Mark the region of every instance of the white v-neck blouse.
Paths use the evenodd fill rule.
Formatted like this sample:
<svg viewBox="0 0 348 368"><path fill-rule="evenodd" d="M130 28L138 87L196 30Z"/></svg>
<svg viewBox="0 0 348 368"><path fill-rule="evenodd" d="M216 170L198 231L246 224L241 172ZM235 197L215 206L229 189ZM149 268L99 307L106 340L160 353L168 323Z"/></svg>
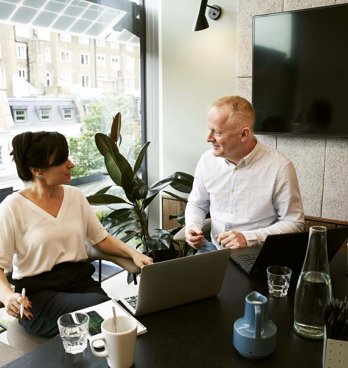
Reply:
<svg viewBox="0 0 348 368"><path fill-rule="evenodd" d="M16 192L7 197L0 205L0 267L6 271L11 270L13 264L13 278L17 279L42 273L51 270L55 264L70 261L80 261L87 258L85 242L88 238L94 244L104 239L108 234L99 221L82 192L77 188L70 186L64 186L64 198L57 217L51 215L20 194Z"/></svg>

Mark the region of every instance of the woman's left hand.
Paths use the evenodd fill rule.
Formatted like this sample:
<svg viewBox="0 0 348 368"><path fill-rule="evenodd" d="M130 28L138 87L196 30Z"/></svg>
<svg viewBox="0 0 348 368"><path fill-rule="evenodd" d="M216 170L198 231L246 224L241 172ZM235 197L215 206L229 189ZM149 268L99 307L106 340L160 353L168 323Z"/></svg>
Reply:
<svg viewBox="0 0 348 368"><path fill-rule="evenodd" d="M145 255L137 251L135 251L132 256L132 258L135 264L140 268L141 268L146 265L152 264L153 263L153 259L152 258Z"/></svg>

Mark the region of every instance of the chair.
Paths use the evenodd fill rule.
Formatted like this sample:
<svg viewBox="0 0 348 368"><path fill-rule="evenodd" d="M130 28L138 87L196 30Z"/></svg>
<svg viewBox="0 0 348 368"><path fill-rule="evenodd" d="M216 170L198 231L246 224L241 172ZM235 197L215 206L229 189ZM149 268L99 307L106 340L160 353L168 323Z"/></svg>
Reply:
<svg viewBox="0 0 348 368"><path fill-rule="evenodd" d="M9 325L7 329L7 338L9 345L23 352L27 352L33 349L44 342L49 338L37 336L27 333L25 329L19 324L17 320L13 320ZM135 265L132 259L125 258L111 255L103 252L98 249L90 244L87 243L86 246L89 261L100 260L106 260L114 263L118 265L126 270L135 277L136 274L140 273L140 268ZM99 272L99 282L101 276ZM99 266L99 271L101 268Z"/></svg>

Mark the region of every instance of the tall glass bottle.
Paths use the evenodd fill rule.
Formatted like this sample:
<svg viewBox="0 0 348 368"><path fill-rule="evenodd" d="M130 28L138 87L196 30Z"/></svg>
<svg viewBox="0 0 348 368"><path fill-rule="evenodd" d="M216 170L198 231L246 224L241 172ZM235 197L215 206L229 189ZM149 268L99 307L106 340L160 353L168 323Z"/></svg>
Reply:
<svg viewBox="0 0 348 368"><path fill-rule="evenodd" d="M321 339L324 335L324 325L323 312L324 306L332 299L332 291L327 249L327 229L323 226L312 226L309 230L309 236L307 250L301 273L299 277L295 294L294 317L294 328L295 332L304 337L315 339Z"/></svg>

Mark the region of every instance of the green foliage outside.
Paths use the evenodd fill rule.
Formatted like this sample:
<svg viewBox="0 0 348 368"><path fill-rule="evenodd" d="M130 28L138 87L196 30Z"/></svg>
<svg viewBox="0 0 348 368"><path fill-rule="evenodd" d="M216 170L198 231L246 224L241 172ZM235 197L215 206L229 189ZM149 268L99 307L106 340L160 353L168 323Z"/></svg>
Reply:
<svg viewBox="0 0 348 368"><path fill-rule="evenodd" d="M138 111L137 100L134 96L121 96L117 97L106 96L99 100L91 102L88 106L88 112L82 123L82 134L77 137L69 137L69 142L70 156L75 165L72 173L75 178L91 175L102 171L104 166L104 161L99 152L96 146L94 137L96 132L106 132L110 130L112 120L117 111L121 111L124 117L124 122L122 139L123 143L121 148L122 154L133 164L141 148L141 129L140 118L137 112Z"/></svg>

